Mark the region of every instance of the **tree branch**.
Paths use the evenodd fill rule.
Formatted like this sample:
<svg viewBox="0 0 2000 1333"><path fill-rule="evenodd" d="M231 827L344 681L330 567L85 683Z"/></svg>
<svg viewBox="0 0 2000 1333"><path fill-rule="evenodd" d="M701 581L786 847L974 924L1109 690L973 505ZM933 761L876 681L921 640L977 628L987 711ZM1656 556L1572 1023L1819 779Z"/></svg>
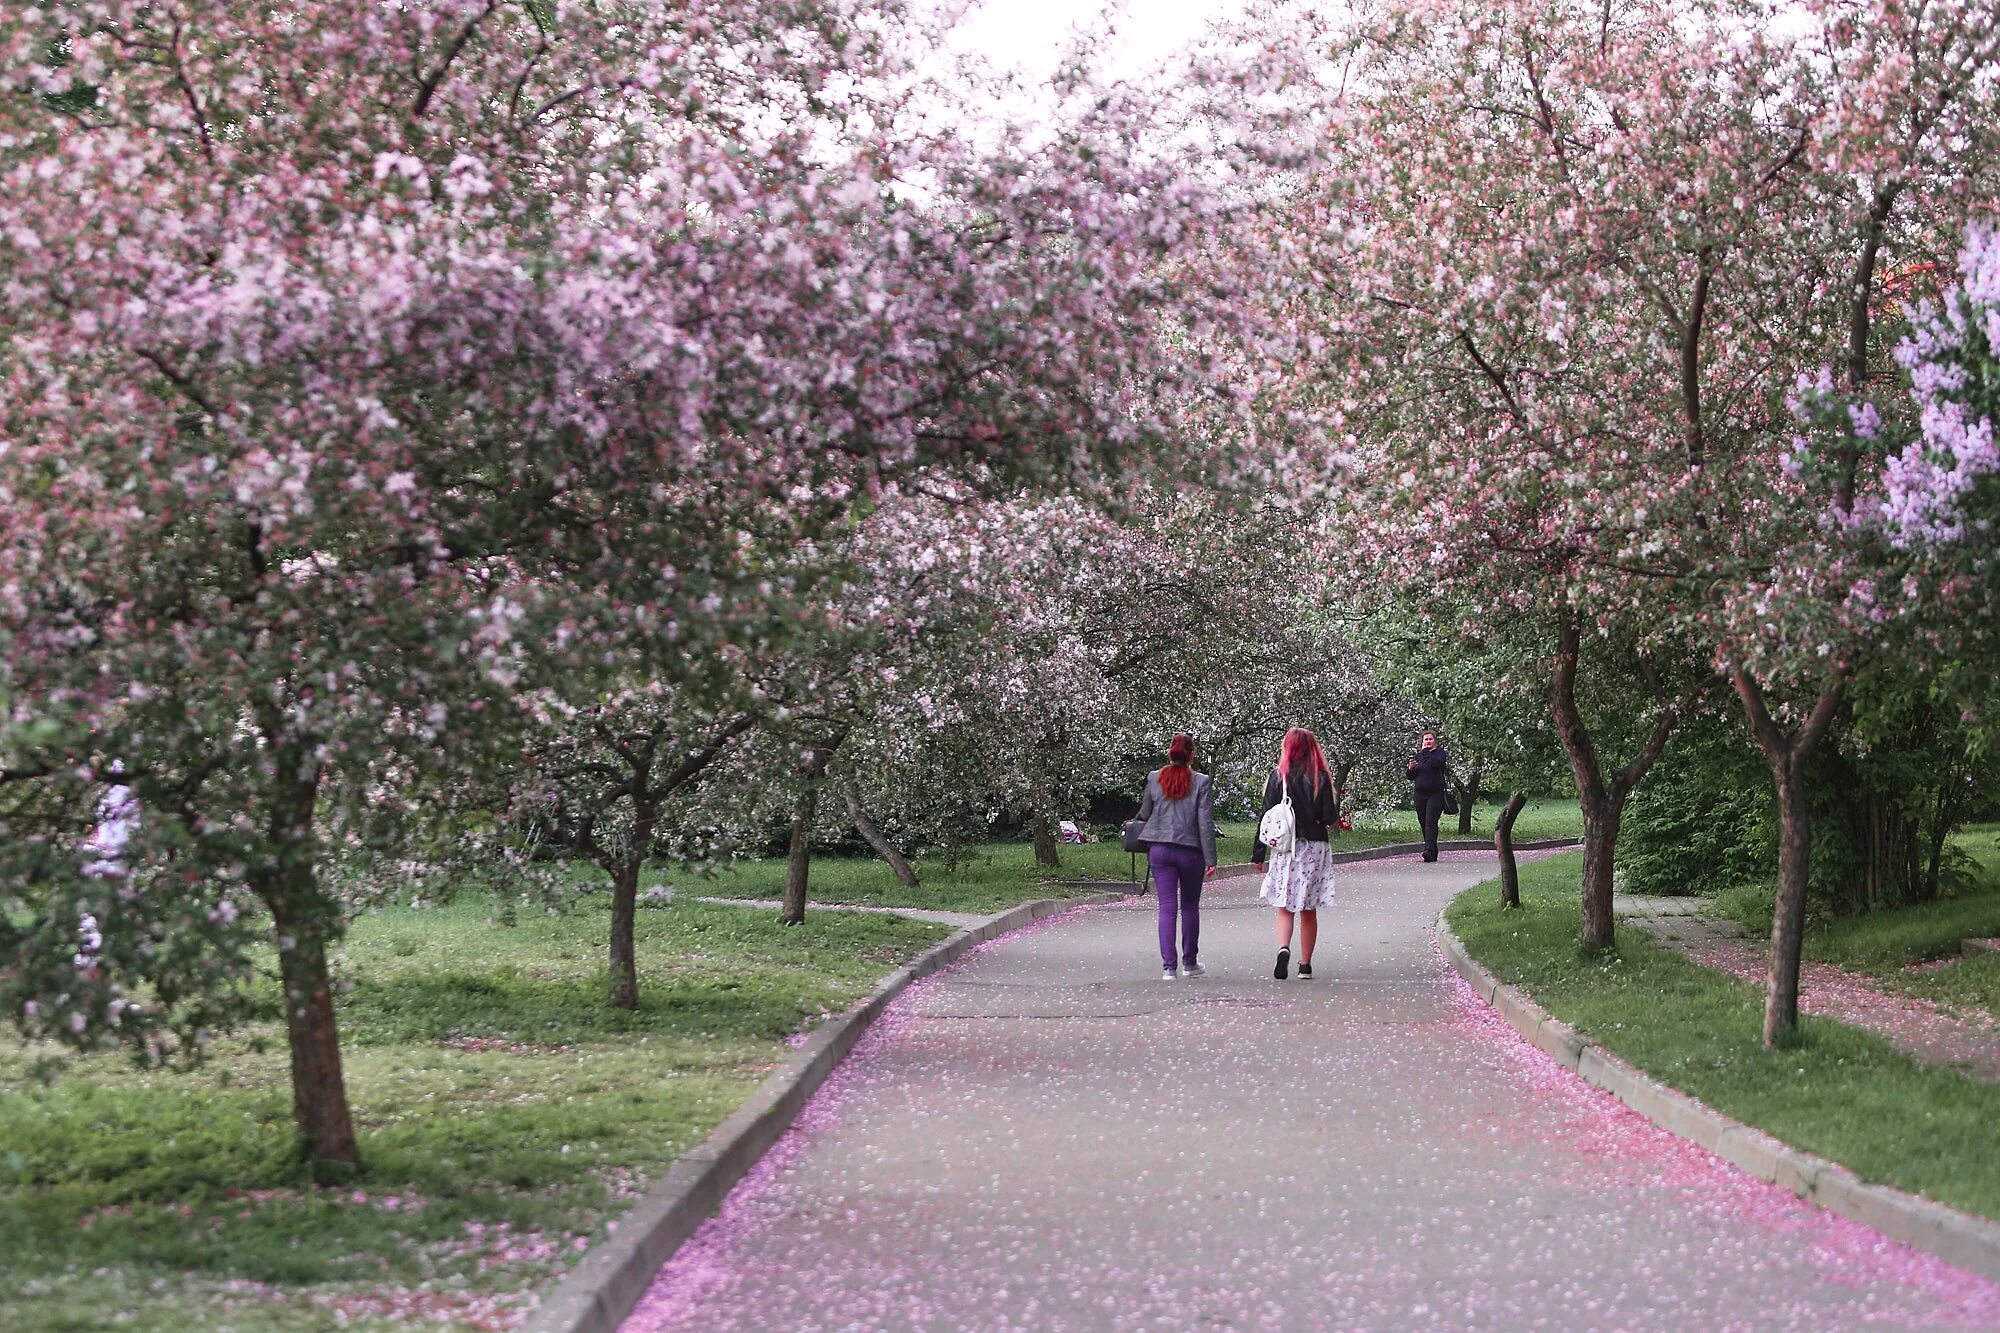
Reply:
<svg viewBox="0 0 2000 1333"><path fill-rule="evenodd" d="M495 10L498 0L488 0L488 4L468 21L450 44L437 68L420 83L417 97L410 113L410 120L422 119L452 65L469 41L476 30Z"/></svg>

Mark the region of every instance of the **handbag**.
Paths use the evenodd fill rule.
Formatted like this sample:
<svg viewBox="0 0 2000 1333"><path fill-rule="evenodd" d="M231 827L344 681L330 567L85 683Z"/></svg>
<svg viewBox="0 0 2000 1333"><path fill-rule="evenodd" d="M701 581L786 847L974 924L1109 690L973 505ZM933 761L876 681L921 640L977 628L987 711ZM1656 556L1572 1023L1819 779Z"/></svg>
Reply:
<svg viewBox="0 0 2000 1333"><path fill-rule="evenodd" d="M1289 855L1295 850L1296 824L1288 783L1282 783L1282 801L1265 812L1260 822L1258 833L1259 840L1275 855Z"/></svg>
<svg viewBox="0 0 2000 1333"><path fill-rule="evenodd" d="M1452 816L1459 814L1459 808L1453 794L1448 789L1444 794L1444 801L1441 811L1441 815Z"/></svg>
<svg viewBox="0 0 2000 1333"><path fill-rule="evenodd" d="M1123 850L1132 853L1141 853L1149 850L1150 844L1140 836L1146 821L1135 818L1124 822L1122 829Z"/></svg>

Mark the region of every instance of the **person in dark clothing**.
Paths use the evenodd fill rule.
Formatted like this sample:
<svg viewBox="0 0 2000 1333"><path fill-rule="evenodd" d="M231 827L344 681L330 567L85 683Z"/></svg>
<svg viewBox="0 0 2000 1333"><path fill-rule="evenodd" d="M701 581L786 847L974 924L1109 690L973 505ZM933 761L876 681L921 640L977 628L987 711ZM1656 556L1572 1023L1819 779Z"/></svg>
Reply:
<svg viewBox="0 0 2000 1333"><path fill-rule="evenodd" d="M1297 976L1302 980L1311 979L1319 909L1333 906L1335 890L1334 867L1328 840L1338 820L1338 795L1323 753L1311 731L1293 727L1284 738L1278 763L1266 781L1260 819L1281 804L1290 804L1294 833L1291 846L1273 850L1259 838L1253 853L1253 863L1266 868L1260 896L1275 909L1279 945L1273 977L1285 981L1291 968L1293 931L1297 924L1300 950Z"/></svg>
<svg viewBox="0 0 2000 1333"><path fill-rule="evenodd" d="M1422 733L1420 750L1408 765L1407 772L1414 784L1415 802L1424 841L1423 861L1428 862L1438 861L1438 825L1448 799L1449 775L1448 758L1433 732Z"/></svg>

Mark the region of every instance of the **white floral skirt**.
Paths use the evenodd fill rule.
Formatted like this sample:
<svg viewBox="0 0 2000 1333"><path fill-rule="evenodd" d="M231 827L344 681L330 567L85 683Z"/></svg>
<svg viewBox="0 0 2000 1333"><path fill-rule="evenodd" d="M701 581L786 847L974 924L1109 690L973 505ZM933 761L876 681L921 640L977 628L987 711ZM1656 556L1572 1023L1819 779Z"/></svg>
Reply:
<svg viewBox="0 0 2000 1333"><path fill-rule="evenodd" d="M1259 896L1271 906L1291 911L1308 911L1332 907L1335 895L1334 863L1328 843L1299 840L1290 855L1272 855Z"/></svg>

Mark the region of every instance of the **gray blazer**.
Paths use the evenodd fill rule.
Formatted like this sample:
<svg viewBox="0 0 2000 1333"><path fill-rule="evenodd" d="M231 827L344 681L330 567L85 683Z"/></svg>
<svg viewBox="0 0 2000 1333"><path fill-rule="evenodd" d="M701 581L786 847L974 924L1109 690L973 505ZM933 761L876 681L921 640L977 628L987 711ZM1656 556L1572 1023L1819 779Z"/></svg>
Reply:
<svg viewBox="0 0 2000 1333"><path fill-rule="evenodd" d="M1148 775L1145 791L1137 818L1145 822L1139 836L1147 842L1199 847L1207 867L1217 865L1215 820L1213 813L1214 790L1210 776L1198 772L1192 773L1192 786L1188 794L1178 801L1168 801L1161 790L1157 771Z"/></svg>

